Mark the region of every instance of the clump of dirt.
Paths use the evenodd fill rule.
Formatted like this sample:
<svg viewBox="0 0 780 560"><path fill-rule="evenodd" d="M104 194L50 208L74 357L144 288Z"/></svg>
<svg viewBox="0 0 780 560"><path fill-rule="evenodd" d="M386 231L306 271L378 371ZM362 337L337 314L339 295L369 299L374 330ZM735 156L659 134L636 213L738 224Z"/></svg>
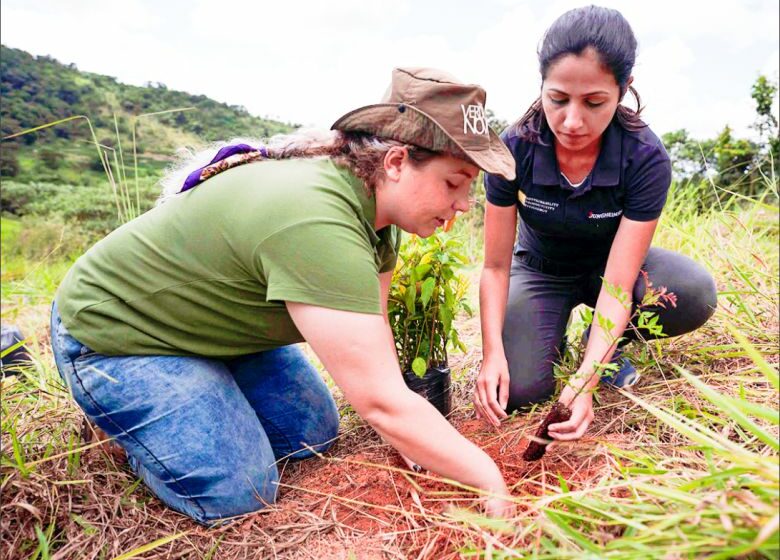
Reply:
<svg viewBox="0 0 780 560"><path fill-rule="evenodd" d="M556 402L550 411L540 424L535 434L535 439L531 440L523 455L524 461L537 461L545 455L549 439L549 425L568 421L571 418L572 412L567 406L560 402Z"/></svg>

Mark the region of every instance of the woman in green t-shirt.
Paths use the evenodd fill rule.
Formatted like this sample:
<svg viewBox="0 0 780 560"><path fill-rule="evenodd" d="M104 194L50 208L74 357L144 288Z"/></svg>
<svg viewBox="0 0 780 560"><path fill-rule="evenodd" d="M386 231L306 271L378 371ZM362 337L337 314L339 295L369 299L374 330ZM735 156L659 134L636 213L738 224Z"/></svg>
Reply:
<svg viewBox="0 0 780 560"><path fill-rule="evenodd" d="M164 503L205 525L255 510L275 500L280 458L303 458L328 448L338 433L338 415L332 396L318 374L293 343L308 341L353 408L403 455L426 469L485 491L488 514L506 514L511 507L503 477L489 456L460 435L430 404L403 384L386 315L388 290L398 244L398 228L425 237L468 206L469 188L480 169L512 179L516 165L507 149L486 124L484 90L431 69L396 69L384 102L356 109L339 119L328 133L295 133L261 145L226 145L209 161L189 162L180 176L170 175L164 203L105 237L76 262L58 290L52 314L52 342L57 368L90 421L124 448L132 468Z"/></svg>

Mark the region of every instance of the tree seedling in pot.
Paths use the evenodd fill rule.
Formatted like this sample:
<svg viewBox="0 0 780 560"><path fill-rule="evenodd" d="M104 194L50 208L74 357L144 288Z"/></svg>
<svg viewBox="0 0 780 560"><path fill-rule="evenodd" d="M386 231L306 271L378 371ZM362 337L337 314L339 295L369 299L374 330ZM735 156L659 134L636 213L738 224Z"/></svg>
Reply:
<svg viewBox="0 0 780 560"><path fill-rule="evenodd" d="M470 261L462 252L464 246L458 238L443 230L438 230L428 238L412 236L405 241L401 248L390 291L388 303L388 316L394 339L400 366L407 384L414 390L425 397L445 415L449 412L449 370L447 362L447 348L458 348L465 352L465 346L460 340L453 319L462 309L471 315L471 310L465 298L468 282L457 270Z"/></svg>

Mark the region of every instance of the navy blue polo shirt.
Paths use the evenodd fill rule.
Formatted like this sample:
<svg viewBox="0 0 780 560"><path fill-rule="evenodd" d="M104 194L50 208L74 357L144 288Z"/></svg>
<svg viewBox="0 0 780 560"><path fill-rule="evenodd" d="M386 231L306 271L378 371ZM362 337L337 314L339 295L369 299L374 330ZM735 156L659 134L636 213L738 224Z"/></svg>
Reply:
<svg viewBox="0 0 780 560"><path fill-rule="evenodd" d="M671 165L669 157L659 138L647 126L635 131L625 130L615 117L605 131L600 152L593 169L583 183L575 188L561 175L555 155L552 132L545 124L541 136L542 144L530 143L519 138L513 126L500 135L516 160L516 180L508 181L497 175L485 174L486 199L493 204L504 207L516 204L519 212L518 237L515 254L526 251L533 256L569 266L588 268L605 263L622 216L635 221L649 221L660 217L671 181Z"/></svg>

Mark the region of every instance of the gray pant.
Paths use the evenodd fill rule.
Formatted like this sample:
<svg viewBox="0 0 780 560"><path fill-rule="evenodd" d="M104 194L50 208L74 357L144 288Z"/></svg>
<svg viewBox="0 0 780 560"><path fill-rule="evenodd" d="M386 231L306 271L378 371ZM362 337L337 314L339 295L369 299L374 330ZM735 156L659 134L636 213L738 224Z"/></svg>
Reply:
<svg viewBox="0 0 780 560"><path fill-rule="evenodd" d="M548 399L556 389L552 366L559 358L567 324L572 309L581 303L594 307L601 288L604 265L588 272L572 275L553 274L535 259L525 254L519 254L514 257L511 269L507 308L503 332L503 342L509 367L510 379L508 411ZM657 313L666 336L675 336L690 332L704 324L714 312L717 302L715 285L712 276L700 265L689 258L674 252L653 247L649 251L643 266L654 288L665 287L677 296L677 307L658 307L649 309ZM635 303L641 302L647 286L641 275L635 284L632 295ZM636 339L636 332L628 327L624 335L628 340ZM639 332L645 339L653 338L649 333Z"/></svg>

